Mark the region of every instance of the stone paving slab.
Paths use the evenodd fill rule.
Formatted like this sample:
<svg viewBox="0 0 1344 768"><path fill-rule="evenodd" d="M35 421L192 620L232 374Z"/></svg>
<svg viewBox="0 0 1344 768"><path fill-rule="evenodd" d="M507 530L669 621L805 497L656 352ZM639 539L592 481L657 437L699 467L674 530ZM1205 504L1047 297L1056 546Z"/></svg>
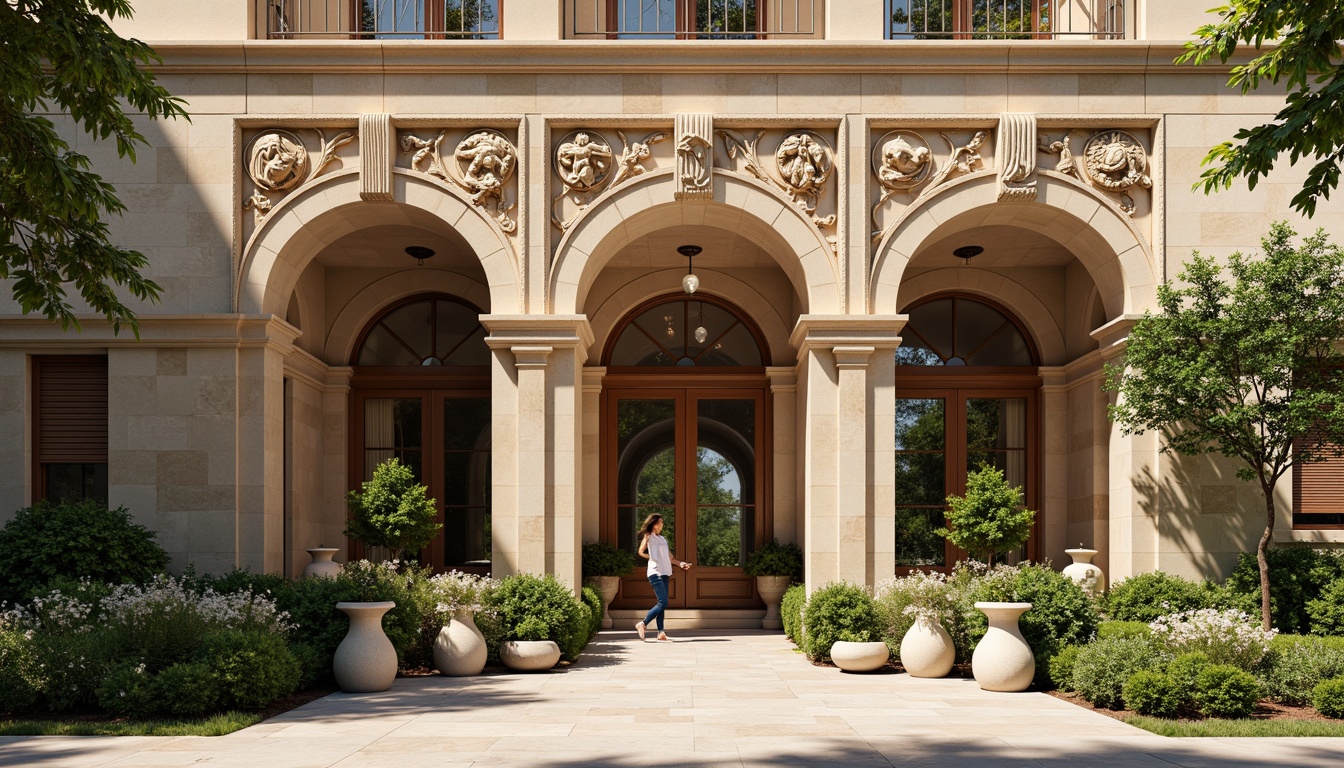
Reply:
<svg viewBox="0 0 1344 768"><path fill-rule="evenodd" d="M899 768L1004 766L1118 768L1232 768L1344 766L1344 739L1172 739L1160 737L1043 694L985 693L970 679L921 680L902 674L853 675L810 664L780 634L734 630L686 630L672 643L640 642L632 632L603 632L578 664L566 669L530 675L496 673L472 678L399 678L390 691L377 694L335 694L224 737L0 737L0 766L136 766L287 767L467 766L574 768L820 766Z"/></svg>

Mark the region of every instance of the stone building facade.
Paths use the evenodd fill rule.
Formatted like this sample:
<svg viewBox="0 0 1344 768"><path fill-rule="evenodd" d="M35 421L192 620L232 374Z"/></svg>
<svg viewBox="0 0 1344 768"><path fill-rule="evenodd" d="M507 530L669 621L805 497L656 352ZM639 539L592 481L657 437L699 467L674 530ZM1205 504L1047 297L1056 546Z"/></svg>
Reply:
<svg viewBox="0 0 1344 768"><path fill-rule="evenodd" d="M140 307L141 339L115 334L96 316L69 333L0 299L0 420L12 438L0 451L0 509L6 515L78 475L156 531L178 567L298 573L316 545L343 545L344 494L389 455L412 462L442 507L446 530L424 556L438 568L540 572L578 583L582 543L601 539L628 547L641 517L656 510L673 519L678 555L701 565L678 583L673 605L725 620L760 605L740 559L772 536L804 547L807 583L874 582L911 567L947 567L958 555L929 533L970 467L989 462L1021 486L1040 515L1024 556L1067 562L1066 547L1090 545L1112 579L1158 568L1189 576L1221 576L1258 535L1257 495L1218 460L1178 460L1160 453L1157 436L1124 437L1107 419L1101 366L1122 354L1126 331L1190 254L1254 250L1272 220L1288 219L1299 170L1208 197L1191 189L1206 149L1277 110L1281 96L1226 89L1227 68L1174 66L1184 40L1205 19L1203 2L1002 2L1027 23L932 17L934 3L864 0L789 2L741 2L645 3L668 13L640 21L622 1L498 0L434 3L259 0L231 3L138 0L136 18L116 27L157 47L159 82L187 101L191 122L137 122L150 142L134 165L71 131L130 208L112 227L117 241L147 253L162 301ZM106 363L106 450L81 457L46 444L62 363ZM1341 542L1338 516L1283 515L1278 541ZM1334 200L1309 225L1340 229ZM648 585L632 577L621 600L639 604Z"/></svg>

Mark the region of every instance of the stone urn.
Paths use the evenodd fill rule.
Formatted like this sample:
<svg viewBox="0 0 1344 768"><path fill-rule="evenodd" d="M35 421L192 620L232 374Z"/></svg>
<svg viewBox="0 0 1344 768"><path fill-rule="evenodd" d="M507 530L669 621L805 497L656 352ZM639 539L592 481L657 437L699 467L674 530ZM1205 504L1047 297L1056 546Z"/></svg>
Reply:
<svg viewBox="0 0 1344 768"><path fill-rule="evenodd" d="M334 578L341 572L341 565L333 561L334 555L339 552L339 548L318 547L305 549L313 560L303 569L303 578L315 577Z"/></svg>
<svg viewBox="0 0 1344 768"><path fill-rule="evenodd" d="M1085 590L1095 595L1100 595L1105 587L1103 571L1091 561L1098 551L1094 549L1084 548L1080 546L1079 548L1065 550L1074 561L1063 569L1063 574L1077 583Z"/></svg>
<svg viewBox="0 0 1344 768"><path fill-rule="evenodd" d="M390 688L397 674L397 657L395 648L382 629L382 616L396 606L394 601L377 602L338 602L335 607L348 615L350 622L349 631L336 650L333 661L333 669L337 684L345 692L380 692Z"/></svg>
<svg viewBox="0 0 1344 768"><path fill-rule="evenodd" d="M866 642L836 641L832 646L830 654L833 663L842 670L850 672L870 672L883 667L889 659L890 651L883 641Z"/></svg>
<svg viewBox="0 0 1344 768"><path fill-rule="evenodd" d="M613 622L608 611L608 607L618 593L620 584L620 577L614 576L595 576L588 579L590 583L600 594L603 605L603 613L600 627L605 629L612 628Z"/></svg>
<svg viewBox="0 0 1344 768"><path fill-rule="evenodd" d="M1032 651L1020 631L1017 621L1022 614L1033 607L1031 603L977 602L974 607L987 615L989 623L988 630L973 652L972 661L973 676L983 690L1007 692L1023 691L1031 685L1035 671L1035 661Z"/></svg>
<svg viewBox="0 0 1344 768"><path fill-rule="evenodd" d="M951 636L941 623L935 619L920 615L904 636L900 645L900 660L907 673L913 677L926 678L940 678L946 676L951 670L955 661L955 647Z"/></svg>
<svg viewBox="0 0 1344 768"><path fill-rule="evenodd" d="M791 584L792 576L769 575L769 576L755 576L757 590L766 607L766 613L762 620L762 628L769 630L778 630L783 628L780 612L780 606L783 595Z"/></svg>
<svg viewBox="0 0 1344 768"><path fill-rule="evenodd" d="M554 667L560 659L561 653L557 644L551 640L531 641L505 641L500 650L500 660L508 668L517 671L543 671Z"/></svg>
<svg viewBox="0 0 1344 768"><path fill-rule="evenodd" d="M475 623L472 612L463 608L455 611L448 624L441 629L434 643L432 655L435 668L444 676L473 676L481 673L487 661L488 650L485 638Z"/></svg>

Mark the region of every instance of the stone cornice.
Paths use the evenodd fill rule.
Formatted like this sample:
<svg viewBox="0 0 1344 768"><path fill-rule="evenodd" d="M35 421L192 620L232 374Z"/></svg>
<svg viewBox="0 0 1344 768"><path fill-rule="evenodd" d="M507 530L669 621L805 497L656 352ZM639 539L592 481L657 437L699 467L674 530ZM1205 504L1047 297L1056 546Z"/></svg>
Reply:
<svg viewBox="0 0 1344 768"><path fill-rule="evenodd" d="M148 347L180 346L201 347L229 347L272 346L283 352L288 352L300 334L299 330L273 315L218 314L214 315L143 315L139 317L140 340L125 326L120 334L114 334L110 324L101 316L80 318L81 330L62 330L59 324L42 317L0 316L0 347L16 348L53 347L58 348L132 346L143 344Z"/></svg>
<svg viewBox="0 0 1344 768"><path fill-rule="evenodd" d="M751 41L546 41L279 41L251 40L234 42L186 41L151 43L165 61L152 69L162 73L553 73L612 74L643 73L996 73L1077 73L1081 74L1171 72L1194 74L1224 73L1256 52L1240 53L1228 64L1213 62L1197 67L1172 63L1185 50L1182 41Z"/></svg>

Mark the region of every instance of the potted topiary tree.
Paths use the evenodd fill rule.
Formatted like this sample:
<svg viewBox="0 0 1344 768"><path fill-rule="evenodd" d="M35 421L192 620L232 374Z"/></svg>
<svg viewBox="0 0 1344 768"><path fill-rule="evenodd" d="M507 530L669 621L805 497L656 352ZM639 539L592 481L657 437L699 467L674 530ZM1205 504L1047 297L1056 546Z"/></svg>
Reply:
<svg viewBox="0 0 1344 768"><path fill-rule="evenodd" d="M948 496L947 527L939 528L936 532L973 556L992 566L995 554L1017 550L1028 539L1036 512L1026 509L1020 488L1009 485L1000 469L983 464L979 469L968 474L965 496Z"/></svg>
<svg viewBox="0 0 1344 768"><path fill-rule="evenodd" d="M757 590L766 606L766 613L762 621L762 629L783 629L780 613L780 603L783 595L793 580L799 576L802 569L802 553L794 543L781 544L774 538L748 555L744 567L745 574L755 577Z"/></svg>
<svg viewBox="0 0 1344 768"><path fill-rule="evenodd" d="M584 579L597 589L603 601L602 629L609 628L613 625L607 608L619 591L620 577L627 575L637 564L635 557L629 553L609 543L598 541L584 544L582 551L582 572Z"/></svg>
<svg viewBox="0 0 1344 768"><path fill-rule="evenodd" d="M368 546L388 548L403 561L416 560L420 550L432 540L442 526L436 522L435 500L426 497L427 489L416 480L410 467L391 457L376 467L371 480L363 482L360 490L350 492L347 497L349 516L344 533Z"/></svg>

